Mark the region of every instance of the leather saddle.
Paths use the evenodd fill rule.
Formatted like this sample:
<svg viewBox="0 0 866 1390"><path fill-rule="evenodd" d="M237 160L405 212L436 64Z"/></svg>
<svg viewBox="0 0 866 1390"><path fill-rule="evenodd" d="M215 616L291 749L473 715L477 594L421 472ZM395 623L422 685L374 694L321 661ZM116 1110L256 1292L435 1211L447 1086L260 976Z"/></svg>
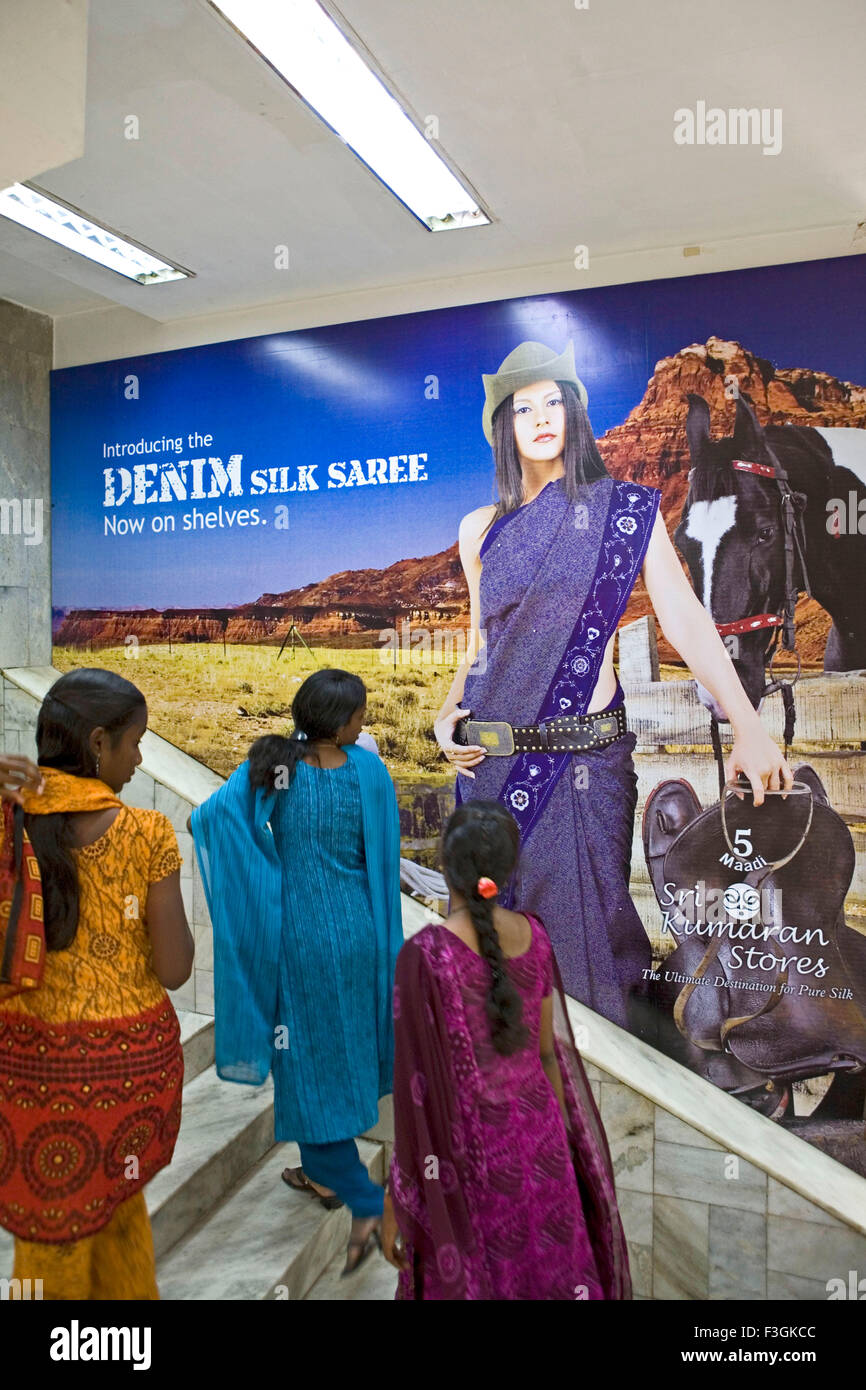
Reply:
<svg viewBox="0 0 866 1390"><path fill-rule="evenodd" d="M709 1080L779 1120L789 1099L789 1082L831 1073L866 1076L866 937L846 925L843 906L856 864L851 831L831 807L818 774L805 764L794 772L799 795L769 796L756 808L748 788L704 810L688 781L663 781L647 800L642 826L645 855L654 890L675 947L659 968L653 996L661 1014L660 1047Z"/></svg>

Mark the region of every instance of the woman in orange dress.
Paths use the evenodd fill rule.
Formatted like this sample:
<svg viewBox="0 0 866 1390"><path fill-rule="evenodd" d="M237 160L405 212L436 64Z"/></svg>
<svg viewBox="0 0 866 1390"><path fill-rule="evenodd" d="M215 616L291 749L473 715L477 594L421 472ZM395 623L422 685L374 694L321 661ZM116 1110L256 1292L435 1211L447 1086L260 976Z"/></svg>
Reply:
<svg viewBox="0 0 866 1390"><path fill-rule="evenodd" d="M84 669L61 676L44 700L36 729L41 791L31 765L14 757L0 760L0 793L24 806L24 825L41 872L46 948L44 975L37 987L15 992L0 985L0 1224L15 1235L14 1279L40 1280L45 1299L158 1299L152 1236L143 1185L171 1160L180 1123L183 1071L178 1018L166 993L190 977L194 949L181 898L177 841L171 822L160 812L123 806L117 795L141 761L139 746L148 719L143 695L131 682L104 670Z"/></svg>

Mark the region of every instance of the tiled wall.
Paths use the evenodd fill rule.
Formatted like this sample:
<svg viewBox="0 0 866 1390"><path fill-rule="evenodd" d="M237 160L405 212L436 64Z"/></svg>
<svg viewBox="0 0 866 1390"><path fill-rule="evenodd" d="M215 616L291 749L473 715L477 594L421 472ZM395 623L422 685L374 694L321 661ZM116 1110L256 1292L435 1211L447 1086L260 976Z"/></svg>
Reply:
<svg viewBox="0 0 866 1390"><path fill-rule="evenodd" d="M628 1242L635 1296L663 1300L828 1300L827 1281L840 1277L848 1284L850 1270L866 1278L866 1237L791 1190L768 1173L737 1156L592 1064L585 1064L608 1137L616 1177L619 1206Z"/></svg>
<svg viewBox="0 0 866 1390"><path fill-rule="evenodd" d="M121 798L127 805L160 810L167 815L175 829L183 862L181 868L181 886L187 917L195 937L196 953L193 974L185 985L171 994L175 1007L213 1015L213 971L212 930L191 836L185 828L193 804L160 783L139 767L131 781L121 794ZM34 733L39 702L5 677L0 677L0 749L10 752L22 752L35 759Z"/></svg>

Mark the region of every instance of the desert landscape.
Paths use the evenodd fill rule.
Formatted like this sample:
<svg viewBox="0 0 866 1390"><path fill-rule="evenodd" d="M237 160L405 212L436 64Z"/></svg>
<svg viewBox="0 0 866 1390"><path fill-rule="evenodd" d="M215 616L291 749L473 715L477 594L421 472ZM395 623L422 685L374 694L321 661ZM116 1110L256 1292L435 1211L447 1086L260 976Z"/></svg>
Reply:
<svg viewBox="0 0 866 1390"><path fill-rule="evenodd" d="M257 645L229 646L225 657L220 646L202 643L141 645L104 647L92 656L78 648L54 647L54 664L61 672L91 664L110 669L141 687L149 704L149 728L225 777L243 761L250 743L264 733L291 733L290 705L300 682L318 667L335 666L358 673L370 693L365 727L375 738L394 778L445 785L454 779L432 736L432 720L450 684L457 665L422 664L415 654L411 661L384 661L381 648L316 648L312 654L298 646L293 657L288 647L280 658L278 647Z"/></svg>

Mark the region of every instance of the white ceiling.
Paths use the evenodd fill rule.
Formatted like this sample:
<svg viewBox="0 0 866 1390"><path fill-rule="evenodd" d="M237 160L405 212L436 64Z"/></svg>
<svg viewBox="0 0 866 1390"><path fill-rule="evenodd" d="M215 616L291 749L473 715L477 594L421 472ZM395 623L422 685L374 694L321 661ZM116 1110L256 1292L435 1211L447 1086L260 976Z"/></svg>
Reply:
<svg viewBox="0 0 866 1390"><path fill-rule="evenodd" d="M583 11L566 0L340 0L339 11L416 118L438 117L441 145L493 215L493 226L449 233L429 234L203 0L91 0L85 155L32 180L92 217L197 273L195 279L144 288L0 219L0 295L57 317L116 303L163 323L270 303L561 262L567 288L575 244L587 244L591 259L663 247L732 244L752 237L806 231L805 254L838 255L866 249L854 229L866 215L866 27L861 0L729 0L722 6L686 0L591 0ZM709 106L782 108L783 149L775 158L754 147L680 147L673 142L673 112L703 99ZM274 247L290 247L290 269L274 269ZM124 118L138 116L140 140L124 139ZM688 270L713 269L696 258Z"/></svg>

